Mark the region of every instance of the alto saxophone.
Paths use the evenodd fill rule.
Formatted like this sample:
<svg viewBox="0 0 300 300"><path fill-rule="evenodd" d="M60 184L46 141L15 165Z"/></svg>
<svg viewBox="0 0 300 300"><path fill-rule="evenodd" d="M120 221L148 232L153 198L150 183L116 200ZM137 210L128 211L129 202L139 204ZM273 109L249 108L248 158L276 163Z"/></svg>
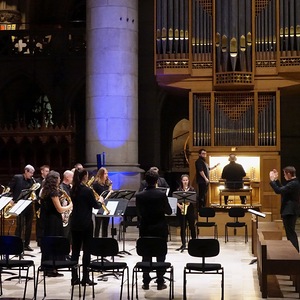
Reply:
<svg viewBox="0 0 300 300"><path fill-rule="evenodd" d="M71 198L65 190L61 188L59 188L59 190L61 194L60 198L61 204L62 206L66 206L70 204L72 202ZM62 216L63 227L64 227L68 226L69 222L69 218L72 212L72 208L66 211L61 214ZM65 202L66 200L67 204Z"/></svg>
<svg viewBox="0 0 300 300"><path fill-rule="evenodd" d="M182 215L187 215L188 206L190 205L190 202L186 202L181 204L182 205L181 212Z"/></svg>

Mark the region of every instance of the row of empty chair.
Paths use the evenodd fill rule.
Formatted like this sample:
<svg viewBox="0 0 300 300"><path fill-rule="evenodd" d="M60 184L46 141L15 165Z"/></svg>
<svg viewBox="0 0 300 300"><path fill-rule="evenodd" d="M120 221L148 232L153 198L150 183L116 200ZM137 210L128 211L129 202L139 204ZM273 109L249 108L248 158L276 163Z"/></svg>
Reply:
<svg viewBox="0 0 300 300"><path fill-rule="evenodd" d="M236 228L240 228L245 227L245 242L248 242L248 228L246 222L242 222L238 219L245 216L245 209L241 207L233 207L228 210L228 216L234 219L232 222L226 222L225 227L225 242L228 242L228 228L233 228L235 234ZM199 209L199 214L200 218L205 218L205 221L198 221L194 223L197 228L197 238L200 233L200 228L206 228L213 227L213 234L215 239L218 239L218 227L216 222L211 219L215 217L215 209L212 207L204 207ZM126 213L123 220L120 224L119 233L119 241L122 237L124 244L125 242L125 238L126 228L130 226L138 227L136 207L133 206L126 209ZM175 223L170 222L169 225L174 226L179 226L176 221Z"/></svg>
<svg viewBox="0 0 300 300"><path fill-rule="evenodd" d="M1 294L2 296L2 273L8 270L22 270L26 271L26 278L23 297L24 300L26 296L27 283L29 278L29 268L33 268L34 299L41 299L38 296L38 289L39 283L43 282L44 290L43 299L46 298L46 271L55 269L60 272L72 272L77 271L80 275L80 265L75 262L65 259L69 251L69 243L67 239L63 237L45 237L42 241L42 255L51 255L51 259L43 260L42 259L35 278L35 266L33 260L25 260L22 258L23 250L23 244L21 238L14 236L0 236L0 255L3 257L0 261L0 274ZM135 264L132 270L131 295L131 299L135 298L138 299L138 273L145 272L149 272L152 276L153 272L161 271L165 272L164 279L169 282L169 299L174 299L174 270L171 262L155 262L154 258L160 256L165 256L168 250L167 245L167 241L161 238L153 237L142 237L137 240L136 245L136 250L138 255L144 257L149 257L150 261L140 261ZM89 271L94 281L96 272L104 273L113 272L121 276L120 299L122 299L124 283L127 283L127 299L130 299L129 268L126 262L117 262L113 259L119 252L119 248L117 240L113 238L93 238L91 255L98 257L90 262ZM183 272L183 299L186 299L187 279L188 275L205 274L216 274L221 275L221 299L224 299L224 270L221 264L215 262L211 263L206 261L206 258L217 256L220 250L219 240L211 238L212 239L193 239L188 242L188 253L193 257L202 258L199 262L186 263ZM73 299L74 286L71 282L71 299ZM95 299L95 287L93 284L92 289L92 295ZM39 276L42 271L43 275L43 280L39 282ZM83 293L83 299L85 299L86 291L86 284ZM155 275L150 279L154 281L157 277ZM79 297L81 297L80 283L79 286ZM111 262L106 257L112 257Z"/></svg>

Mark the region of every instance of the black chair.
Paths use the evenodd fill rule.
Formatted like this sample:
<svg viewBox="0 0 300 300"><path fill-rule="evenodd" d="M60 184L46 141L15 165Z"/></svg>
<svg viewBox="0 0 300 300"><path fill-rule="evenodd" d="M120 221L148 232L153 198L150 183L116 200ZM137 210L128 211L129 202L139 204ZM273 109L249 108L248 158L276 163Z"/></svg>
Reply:
<svg viewBox="0 0 300 300"><path fill-rule="evenodd" d="M80 274L80 267L78 263L74 261L67 260L70 250L70 244L67 238L60 236L44 236L41 241L41 263L39 267L38 267L36 284L35 289L35 299L37 299L37 295L39 280L39 273L43 271L43 278L44 286L44 299L46 296L46 273L55 270L62 272L72 272ZM73 299L74 289L74 284L72 284L71 295L71 299ZM79 297L81 296L80 283L79 285Z"/></svg>
<svg viewBox="0 0 300 300"><path fill-rule="evenodd" d="M228 227L233 228L234 228L234 234L236 234L236 228L240 228L245 227L245 243L249 242L248 241L248 230L246 222L240 222L239 219L240 218L245 216L245 211L243 208L239 207L233 207L231 208L230 208L228 213L230 218L231 217L235 219L234 220L233 222L227 222L225 225L225 244L228 240Z"/></svg>
<svg viewBox="0 0 300 300"><path fill-rule="evenodd" d="M207 257L214 257L218 255L220 250L219 240L210 238L212 239L193 239L189 241L188 246L188 252L190 256L203 258L201 263L187 263L184 268L183 275L183 299L186 300L187 298L186 293L187 279L187 275L192 274L220 274L222 279L221 280L221 299L224 299L224 269L220 263L207 263L206 260ZM201 287L200 283L199 285L200 289Z"/></svg>
<svg viewBox="0 0 300 300"><path fill-rule="evenodd" d="M23 243L21 238L16 236L0 236L0 253L1 257L0 264L0 286L1 296L3 295L2 286L2 273L6 270L18 270L21 278L21 271L26 271L25 280L25 286L23 296L24 300L26 296L27 284L29 279L29 268L33 266L33 283L35 287L35 266L33 260L26 260L22 259L23 249Z"/></svg>
<svg viewBox="0 0 300 300"><path fill-rule="evenodd" d="M165 256L167 253L167 242L165 239L157 237L142 237L137 240L136 247L137 255L150 258L150 261L144 262L137 262L133 268L132 279L132 295L131 299L133 299L134 291L134 285L136 290L136 299L138 299L138 284L137 275L138 273L147 272L152 273L161 271L166 273L164 274L169 274L169 277L165 276L163 278L169 281L169 299L174 299L174 276L173 267L170 262L153 262L153 257ZM152 276L150 280L157 279L157 275L153 277Z"/></svg>
<svg viewBox="0 0 300 300"><path fill-rule="evenodd" d="M113 261L111 262L104 258L111 255L113 257L118 255L119 251L118 243L116 239L112 238L99 238L95 237L97 238L93 238L91 245L91 255L97 256L99 259L91 261L87 271L92 273L92 281L94 281L94 272L103 272L101 273L109 272L113 272L116 274L122 274L121 282L120 299L121 300L122 296L124 281L124 275L126 270L127 282L127 299L129 299L129 269L126 262L115 262ZM95 298L94 284L92 285L93 298ZM84 285L83 299L85 299L86 287Z"/></svg>
<svg viewBox="0 0 300 300"><path fill-rule="evenodd" d="M215 212L214 208L210 207L203 207L199 209L199 216L207 219L205 222L203 221L196 222L197 232L197 238L198 238L200 227L204 227L206 228L210 227L214 227L214 238L217 239L218 239L218 230L216 222L210 221L209 222L209 218L211 218L215 217Z"/></svg>
<svg viewBox="0 0 300 300"><path fill-rule="evenodd" d="M127 206L127 207L123 216L123 220L120 222L119 227L119 236L118 240L121 241L122 238L123 240L123 250L119 253L125 253L129 255L131 255L132 254L126 251L125 251L126 231L127 228L130 227L138 227L139 223L138 219L137 210L136 206Z"/></svg>

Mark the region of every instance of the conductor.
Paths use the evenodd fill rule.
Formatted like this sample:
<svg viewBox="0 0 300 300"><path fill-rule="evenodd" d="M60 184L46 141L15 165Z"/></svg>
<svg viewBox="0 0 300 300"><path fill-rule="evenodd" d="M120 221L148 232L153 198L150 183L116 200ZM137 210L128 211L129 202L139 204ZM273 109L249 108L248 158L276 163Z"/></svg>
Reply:
<svg viewBox="0 0 300 300"><path fill-rule="evenodd" d="M226 180L225 185L226 189L239 189L243 188L243 179L246 175L246 173L244 169L240 164L236 163L237 158L235 154L230 154L229 157L229 164L226 165L223 169L222 173L221 178ZM246 196L240 196L241 202L242 204L246 204ZM228 196L224 196L225 205L227 205L228 201Z"/></svg>

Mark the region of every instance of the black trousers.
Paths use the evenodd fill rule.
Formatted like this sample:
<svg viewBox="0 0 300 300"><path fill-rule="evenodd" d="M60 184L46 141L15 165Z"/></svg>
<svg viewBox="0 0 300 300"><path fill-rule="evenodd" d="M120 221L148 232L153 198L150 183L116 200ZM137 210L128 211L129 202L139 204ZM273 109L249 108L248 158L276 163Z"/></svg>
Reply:
<svg viewBox="0 0 300 300"><path fill-rule="evenodd" d="M110 218L108 217L95 217L95 226L94 237L99 237L100 232L100 228L102 224L102 237L108 237L108 227Z"/></svg>
<svg viewBox="0 0 300 300"><path fill-rule="evenodd" d="M288 215L286 216L282 216L283 223L285 230L288 241L289 239L293 245L297 250L299 253L299 246L297 234L295 230L296 223L298 215Z"/></svg>
<svg viewBox="0 0 300 300"><path fill-rule="evenodd" d="M179 220L180 228L180 233L182 245L186 246L186 233L187 223L188 223L192 239L196 238L195 219L194 208L193 204L189 204L186 215L185 216L183 215L182 214L179 208L177 206L177 216Z"/></svg>
<svg viewBox="0 0 300 300"><path fill-rule="evenodd" d="M17 217L17 221L15 235L20 237L23 238L23 232L24 234L24 245L25 247L29 246L31 237L33 219L34 213L33 209L33 205L31 202L31 204L27 206L21 214Z"/></svg>
<svg viewBox="0 0 300 300"><path fill-rule="evenodd" d="M93 232L93 226L92 221L90 225L87 229L83 230L72 230L72 251L71 260L74 261L78 262L79 260L80 252L82 247L83 253L82 261L83 269L83 276L82 281L87 281L88 279L88 274L87 267L89 266L91 258L90 249L90 245L92 240ZM78 278L78 274L72 274L72 280L74 280Z"/></svg>
<svg viewBox="0 0 300 300"><path fill-rule="evenodd" d="M198 186L198 201L197 206L197 208L199 212L199 208L208 206L207 205L207 199L208 184L204 183L199 183Z"/></svg>

